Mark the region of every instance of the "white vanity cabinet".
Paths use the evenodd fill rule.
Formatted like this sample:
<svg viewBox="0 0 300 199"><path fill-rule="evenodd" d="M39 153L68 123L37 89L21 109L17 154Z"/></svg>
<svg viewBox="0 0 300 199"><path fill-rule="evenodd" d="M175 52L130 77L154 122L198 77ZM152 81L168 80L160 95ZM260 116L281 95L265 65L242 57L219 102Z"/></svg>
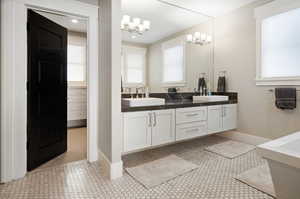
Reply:
<svg viewBox="0 0 300 199"><path fill-rule="evenodd" d="M123 124L124 142L123 151L125 152L137 150L152 146L156 146L176 141L175 140L175 113L174 109L170 109L166 110L151 111L133 112L123 113Z"/></svg>
<svg viewBox="0 0 300 199"><path fill-rule="evenodd" d="M203 136L215 133L223 132L229 130L235 129L237 124L237 104L229 104L227 105L219 105L172 109L147 111L129 112L123 113L123 152L125 153L161 145Z"/></svg>
<svg viewBox="0 0 300 199"><path fill-rule="evenodd" d="M237 125L237 105L235 104L230 104L226 105L222 105L210 106L208 108L208 132L209 134L221 132L229 130L235 129Z"/></svg>
<svg viewBox="0 0 300 199"><path fill-rule="evenodd" d="M143 111L141 112L132 112L124 113L123 116L123 131L124 137L123 150L124 152L137 150L140 149L151 146L151 132L152 128L151 113L150 111Z"/></svg>

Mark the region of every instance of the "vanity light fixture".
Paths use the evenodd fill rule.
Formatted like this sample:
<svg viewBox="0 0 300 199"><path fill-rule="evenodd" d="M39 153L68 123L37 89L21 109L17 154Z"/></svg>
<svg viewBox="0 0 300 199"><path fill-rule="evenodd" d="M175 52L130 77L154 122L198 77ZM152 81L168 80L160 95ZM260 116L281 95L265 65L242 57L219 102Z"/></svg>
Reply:
<svg viewBox="0 0 300 199"><path fill-rule="evenodd" d="M212 36L210 35L204 34L206 33L195 32L193 36L193 34L189 34L186 36L186 40L188 43L192 43L202 45L210 44L212 41Z"/></svg>
<svg viewBox="0 0 300 199"><path fill-rule="evenodd" d="M139 18L132 18L128 15L124 15L121 22L121 30L125 31L139 35L141 35L145 32L150 30L150 28L151 22L147 20L143 20L143 21Z"/></svg>

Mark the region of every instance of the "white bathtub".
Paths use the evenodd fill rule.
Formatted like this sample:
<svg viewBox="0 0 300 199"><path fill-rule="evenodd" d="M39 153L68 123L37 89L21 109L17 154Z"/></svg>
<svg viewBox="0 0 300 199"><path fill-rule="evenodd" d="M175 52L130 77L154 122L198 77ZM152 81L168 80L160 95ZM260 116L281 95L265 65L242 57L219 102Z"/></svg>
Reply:
<svg viewBox="0 0 300 199"><path fill-rule="evenodd" d="M276 194L278 199L300 199L300 131L291 135L283 137L261 145L257 149L258 153L263 157L266 158L269 164L274 185Z"/></svg>

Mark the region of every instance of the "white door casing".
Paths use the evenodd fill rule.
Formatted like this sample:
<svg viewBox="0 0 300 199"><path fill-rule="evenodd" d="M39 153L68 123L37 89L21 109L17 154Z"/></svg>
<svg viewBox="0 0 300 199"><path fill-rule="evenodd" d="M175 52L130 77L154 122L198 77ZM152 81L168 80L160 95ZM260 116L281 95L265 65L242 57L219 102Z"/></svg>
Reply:
<svg viewBox="0 0 300 199"><path fill-rule="evenodd" d="M12 0L2 0L1 3L1 94L1 182L5 182L24 177L27 171L26 165L27 165L26 159L27 155L26 151L27 131L27 93L26 89L27 75L27 34L26 30L27 20L27 9L33 9L85 18L88 22L88 75L88 129L87 158L91 162L98 160L98 140L97 136L98 130L98 92L99 88L98 77L98 7L73 0Z"/></svg>

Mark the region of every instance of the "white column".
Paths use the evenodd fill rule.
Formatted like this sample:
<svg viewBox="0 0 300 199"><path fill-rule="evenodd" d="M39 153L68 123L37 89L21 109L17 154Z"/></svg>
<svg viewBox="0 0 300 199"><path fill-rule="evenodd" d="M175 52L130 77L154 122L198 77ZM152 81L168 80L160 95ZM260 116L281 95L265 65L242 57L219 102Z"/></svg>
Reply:
<svg viewBox="0 0 300 199"><path fill-rule="evenodd" d="M121 112L121 32L120 28L121 14L121 0L99 0L99 4L100 8L99 13L99 54L100 92L100 105L99 110L100 114L99 129L99 148L100 156L105 163L109 171L110 178L114 179L122 176L122 171L123 169L121 157L122 147Z"/></svg>

